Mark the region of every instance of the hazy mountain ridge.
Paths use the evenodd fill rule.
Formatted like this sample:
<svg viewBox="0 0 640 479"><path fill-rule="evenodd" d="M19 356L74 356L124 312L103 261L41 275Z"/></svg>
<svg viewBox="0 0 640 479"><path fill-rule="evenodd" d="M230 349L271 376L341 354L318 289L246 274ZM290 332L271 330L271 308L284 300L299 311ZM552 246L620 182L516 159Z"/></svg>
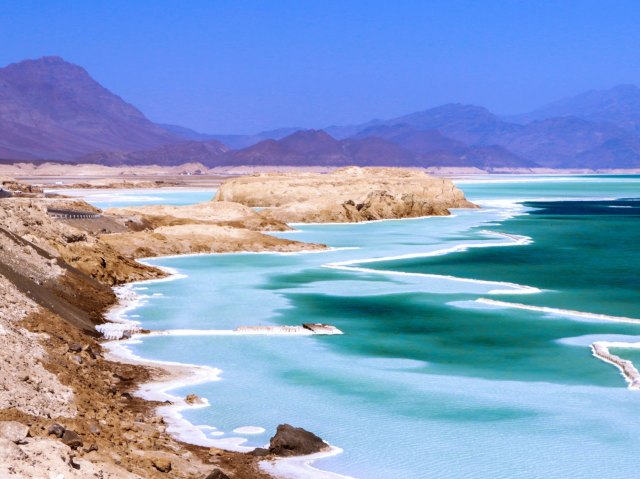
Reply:
<svg viewBox="0 0 640 479"><path fill-rule="evenodd" d="M561 117L572 116L590 121L609 123L623 129L638 133L640 133L640 88L634 85L619 85L607 90L593 90L565 99L557 101L528 113L505 118L506 120L522 123L526 123L536 120L543 120L555 117Z"/></svg>
<svg viewBox="0 0 640 479"><path fill-rule="evenodd" d="M93 80L85 70L58 57L47 57L15 63L0 69L0 158L25 160L51 159L93 162L110 165L139 164L172 165L197 161L208 166L255 165L341 166L353 164L367 166L460 166L485 168L533 167L562 168L640 168L640 88L624 84L605 91L590 91L517 117L501 117L478 105L448 104L387 120L376 119L358 125L332 126L322 130L278 129L250 135L220 135L200 133L182 126L154 124L134 107Z"/></svg>
<svg viewBox="0 0 640 479"><path fill-rule="evenodd" d="M103 87L89 76L83 68L69 63L58 57L45 57L12 64L0 69L0 154L17 159L29 159L38 158L68 160L84 154L100 150L126 150L150 148L180 140L179 138L151 122L137 109Z"/></svg>

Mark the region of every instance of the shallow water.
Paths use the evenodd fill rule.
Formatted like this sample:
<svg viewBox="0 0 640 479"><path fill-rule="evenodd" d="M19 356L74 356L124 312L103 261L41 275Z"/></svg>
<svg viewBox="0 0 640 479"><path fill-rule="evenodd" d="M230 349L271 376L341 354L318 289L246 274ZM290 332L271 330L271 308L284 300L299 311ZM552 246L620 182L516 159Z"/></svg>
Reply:
<svg viewBox="0 0 640 479"><path fill-rule="evenodd" d="M640 237L639 203L628 199L640 197L640 177L555 177L497 181L477 180L460 182L468 197L483 204L482 210L457 210L455 216L351 225L311 225L281 236L329 244L338 250L312 254L236 254L155 259L149 263L175 268L187 277L169 282L148 283L137 287L146 300L133 313L147 329L232 329L238 326L327 322L346 333L340 336L155 336L131 346L133 352L146 358L210 365L222 369L220 381L179 389L177 395L194 393L207 398L212 406L182 412L193 424L217 427L203 430L212 438L244 437L248 446L264 446L278 423L287 422L310 429L345 452L315 463L316 467L362 478L450 478L629 477L637 470L634 452L640 445L636 425L640 418L640 391L630 391L615 368L592 357L588 346L593 340L622 337L640 341L640 325L485 304L481 299L640 319L636 274L640 261L634 242ZM265 428L262 434L239 434L232 431L245 425ZM622 356L638 357L637 350L614 350ZM374 262L365 260L403 257Z"/></svg>
<svg viewBox="0 0 640 479"><path fill-rule="evenodd" d="M105 209L115 207L136 206L155 205L185 205L203 202L211 200L215 196L216 190L212 188L198 189L185 189L157 188L152 189L109 189L99 190L77 189L64 189L46 190L53 193L57 193L72 196L81 197L93 205L101 209Z"/></svg>

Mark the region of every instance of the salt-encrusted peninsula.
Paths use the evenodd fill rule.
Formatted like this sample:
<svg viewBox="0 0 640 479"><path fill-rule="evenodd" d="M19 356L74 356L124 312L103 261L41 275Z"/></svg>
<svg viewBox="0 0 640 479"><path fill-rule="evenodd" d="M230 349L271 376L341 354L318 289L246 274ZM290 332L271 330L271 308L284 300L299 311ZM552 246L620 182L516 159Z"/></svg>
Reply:
<svg viewBox="0 0 640 479"><path fill-rule="evenodd" d="M36 469L44 477L86 478L270 478L257 464L264 459L292 453L311 453L327 446L313 434L286 426L280 427L269 448L252 455L181 444L166 432L166 426L155 410L160 404L136 398L135 392L140 384L165 377L168 373L157 367L119 363L106 359L95 327L117 299L111 287L138 280L160 278L167 273L134 260L141 257L174 254L249 251L300 251L324 249L324 245L302 243L273 237L266 232L290 230L287 221L358 221L449 213L448 208L475 207L448 181L410 171L390 169L349 169L325 175L258 176L228 180L214 201L185 207L157 206L115 209L103 212L80 200L45 195L39 188L1 177L0 215L0 331L4 345L0 350L0 477L26 477ZM269 207L256 211L253 206Z"/></svg>

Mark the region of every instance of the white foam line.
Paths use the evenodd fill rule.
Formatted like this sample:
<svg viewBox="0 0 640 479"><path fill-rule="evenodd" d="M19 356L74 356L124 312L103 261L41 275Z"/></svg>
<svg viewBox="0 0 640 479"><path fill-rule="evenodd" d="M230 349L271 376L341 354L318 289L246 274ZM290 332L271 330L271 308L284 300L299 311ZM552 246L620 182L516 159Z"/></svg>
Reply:
<svg viewBox="0 0 640 479"><path fill-rule="evenodd" d="M391 218L353 222L296 222L286 223L290 226L346 226L363 225L382 222L392 222L405 221L422 220L432 218L453 218L457 216L454 214L447 215L433 215L399 218ZM456 210L462 208L450 208L450 210Z"/></svg>
<svg viewBox="0 0 640 479"><path fill-rule="evenodd" d="M226 252L197 253L181 254L147 257L136 259L140 262L149 266L153 266L168 270L171 268L157 266L147 261L158 259L170 259L207 256L215 257L222 256L249 255L267 255L290 256L312 254L317 254L330 253L338 251L353 250L362 249L359 247L329 247L329 248L314 250L305 250L285 252L273 251L260 251L256 252L248 251ZM159 280L148 280L139 282L151 281L170 280L167 278L163 278ZM181 277L186 277L185 275L181 275ZM289 232L281 232L285 234Z"/></svg>
<svg viewBox="0 0 640 479"><path fill-rule="evenodd" d="M483 230L482 233L508 238L508 242L491 243L463 244L452 247L434 251L376 258L350 260L341 262L324 264L323 267L340 270L373 274L442 279L453 281L478 284L506 286L511 289L500 289L489 291L488 294L533 294L541 292L539 288L507 282L462 278L453 276L424 273L415 273L387 270L380 270L355 266L351 265L382 262L416 258L440 256L457 252L464 252L471 248L490 247L519 246L533 243L530 237L514 235L498 232Z"/></svg>
<svg viewBox="0 0 640 479"><path fill-rule="evenodd" d="M188 404L185 399L168 392L176 389L220 380L221 369L211 367L177 362L144 359L132 352L126 345L140 343L135 339L124 341L116 341L105 343L108 359L130 363L148 365L158 365L171 368L180 368L180 376L167 380L154 381L141 385L134 394L146 400L163 402L168 401L172 403L165 406L158 407L157 411L164 417L168 425L167 431L179 440L206 447L218 447L216 440L207 438L202 428L192 424L181 415L182 410L208 407L209 403L205 399L202 404ZM247 451L252 449L240 447L243 438L237 438L238 450Z"/></svg>
<svg viewBox="0 0 640 479"><path fill-rule="evenodd" d="M640 342L618 342L596 341L591 346L593 356L605 362L613 365L618 369L625 380L628 384L628 388L632 390L640 390L640 374L632 361L626 360L618 356L611 353L609 349L611 347L640 349Z"/></svg>
<svg viewBox="0 0 640 479"><path fill-rule="evenodd" d="M318 469L312 466L312 462L325 458L334 456L343 452L343 450L332 445L329 450L306 456L291 457L278 459L275 461L264 461L260 462L260 469L279 478L286 479L354 479L353 477Z"/></svg>
<svg viewBox="0 0 640 479"><path fill-rule="evenodd" d="M541 312L565 316L569 316L597 320L609 321L636 324L640 324L640 319L634 318L607 315L603 314L561 309L557 308L529 305L495 300L484 298L475 299L476 302L484 304L507 308L513 308Z"/></svg>
<svg viewBox="0 0 640 479"><path fill-rule="evenodd" d="M307 336L344 334L341 330L335 329L336 332L316 333L310 330L300 327L293 327L296 329L288 330L274 326L272 330L257 329L255 330L208 330L186 329L178 329L155 331L143 334L137 334L132 337L138 339L151 336L255 336L259 335L272 336Z"/></svg>

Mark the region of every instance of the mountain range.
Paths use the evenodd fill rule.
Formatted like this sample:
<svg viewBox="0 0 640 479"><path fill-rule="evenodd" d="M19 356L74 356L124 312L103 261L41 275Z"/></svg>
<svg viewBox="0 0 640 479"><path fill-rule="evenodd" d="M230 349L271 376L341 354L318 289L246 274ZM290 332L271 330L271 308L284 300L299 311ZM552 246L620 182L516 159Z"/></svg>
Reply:
<svg viewBox="0 0 640 479"><path fill-rule="evenodd" d="M140 111L100 85L82 68L57 57L46 57L36 60L26 60L0 69L0 160L49 160L99 163L108 165L141 164L173 165L197 161L209 167L233 165L338 166L346 165L405 166L433 167L438 166L476 167L488 170L499 168L640 168L640 87L624 85L601 91L592 91L553 103L522 115L501 117L480 106L449 104L386 120L377 119L354 125L328 127L322 130L283 128L253 135L225 135L203 134L180 126L153 123Z"/></svg>

